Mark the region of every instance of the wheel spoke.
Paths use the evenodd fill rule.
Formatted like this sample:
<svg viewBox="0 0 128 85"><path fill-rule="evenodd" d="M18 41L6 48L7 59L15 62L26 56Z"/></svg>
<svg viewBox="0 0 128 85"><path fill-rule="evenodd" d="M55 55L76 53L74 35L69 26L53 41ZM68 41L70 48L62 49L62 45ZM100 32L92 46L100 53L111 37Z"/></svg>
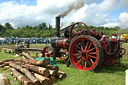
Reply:
<svg viewBox="0 0 128 85"><path fill-rule="evenodd" d="M73 33L76 34L77 34L77 32L73 30Z"/></svg>
<svg viewBox="0 0 128 85"><path fill-rule="evenodd" d="M80 51L81 49L77 44L76 46Z"/></svg>
<svg viewBox="0 0 128 85"><path fill-rule="evenodd" d="M85 48L85 45L84 40L82 40L83 48Z"/></svg>
<svg viewBox="0 0 128 85"><path fill-rule="evenodd" d="M95 58L97 57L90 55L88 55L89 57L97 59Z"/></svg>
<svg viewBox="0 0 128 85"><path fill-rule="evenodd" d="M88 49L90 49L90 48L92 44L93 43L90 43Z"/></svg>
<svg viewBox="0 0 128 85"><path fill-rule="evenodd" d="M89 54L96 54L96 52L89 52Z"/></svg>
<svg viewBox="0 0 128 85"><path fill-rule="evenodd" d="M89 52L95 49L96 48L93 48L89 50L87 51Z"/></svg>
<svg viewBox="0 0 128 85"><path fill-rule="evenodd" d="M85 49L86 50L88 46L89 42L90 41L87 41Z"/></svg>
<svg viewBox="0 0 128 85"><path fill-rule="evenodd" d="M90 58L91 63L93 64L94 63L92 59Z"/></svg>
<svg viewBox="0 0 128 85"><path fill-rule="evenodd" d="M79 22L78 25L78 31L80 31L79 26Z"/></svg>
<svg viewBox="0 0 128 85"><path fill-rule="evenodd" d="M87 63L85 60L85 69L87 66L86 67Z"/></svg>
<svg viewBox="0 0 128 85"><path fill-rule="evenodd" d="M79 57L76 57L77 59L81 58L81 54Z"/></svg>
<svg viewBox="0 0 128 85"><path fill-rule="evenodd" d="M82 61L82 57L77 63L78 64Z"/></svg>
<svg viewBox="0 0 128 85"><path fill-rule="evenodd" d="M82 32L87 28L85 28L83 29L82 30L81 32Z"/></svg>
<svg viewBox="0 0 128 85"><path fill-rule="evenodd" d="M83 51L83 47L81 42L80 46L81 44L81 51Z"/></svg>
<svg viewBox="0 0 128 85"><path fill-rule="evenodd" d="M80 53L75 53L74 56L80 55Z"/></svg>
<svg viewBox="0 0 128 85"><path fill-rule="evenodd" d="M87 61L90 66L91 66L91 63L88 59Z"/></svg>
<svg viewBox="0 0 128 85"><path fill-rule="evenodd" d="M82 60L82 66L84 66L84 60Z"/></svg>
<svg viewBox="0 0 128 85"><path fill-rule="evenodd" d="M80 53L81 51L77 49L75 50Z"/></svg>

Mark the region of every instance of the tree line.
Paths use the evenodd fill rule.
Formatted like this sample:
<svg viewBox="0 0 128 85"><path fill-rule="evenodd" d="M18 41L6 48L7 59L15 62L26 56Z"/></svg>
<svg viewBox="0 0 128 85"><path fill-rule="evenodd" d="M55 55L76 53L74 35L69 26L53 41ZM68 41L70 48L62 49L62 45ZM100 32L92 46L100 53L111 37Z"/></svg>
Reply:
<svg viewBox="0 0 128 85"><path fill-rule="evenodd" d="M44 37L49 35L55 32L55 31L54 27L53 29L51 25L47 26L46 23L42 23L38 25L34 26L29 26L27 25L24 27L13 28L11 24L7 22L7 24L6 22L4 26L0 24L0 37Z"/></svg>
<svg viewBox="0 0 128 85"><path fill-rule="evenodd" d="M6 23L3 25L0 24L0 37L47 37L47 36L52 34L56 32L56 29L51 26L53 25L49 25L47 26L45 22L42 23L38 25L34 26L29 26L27 25L24 27L13 28L11 24L7 22L8 23ZM106 35L108 36L112 36L110 35L117 32L119 32L123 33L124 32L120 30L123 30L119 28L121 27L116 26L112 28L108 27L98 26L100 27L92 26L88 26L90 30L94 29L95 30L99 33L102 32ZM56 35L51 35L54 36ZM128 30L127 28L126 30Z"/></svg>

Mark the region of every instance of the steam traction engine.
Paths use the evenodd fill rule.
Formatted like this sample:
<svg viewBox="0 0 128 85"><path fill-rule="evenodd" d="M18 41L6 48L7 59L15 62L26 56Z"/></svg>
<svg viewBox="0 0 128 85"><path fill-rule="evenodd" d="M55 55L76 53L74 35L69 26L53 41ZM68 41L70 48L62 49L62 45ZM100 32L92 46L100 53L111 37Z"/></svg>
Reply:
<svg viewBox="0 0 128 85"><path fill-rule="evenodd" d="M69 59L71 63L76 69L83 70L88 70L92 71L97 68L102 64L107 65L111 65L118 64L120 63L120 59L125 52L125 49L121 47L121 40L114 38L109 40L105 35L97 33L95 30L89 30L86 24L82 23L83 22L78 22L70 26L63 29L64 33L64 36L62 37L60 37L59 32L63 30L60 30L60 17L56 17L56 32L57 38L52 39L51 42L51 47L49 46L44 47L42 54L43 57L52 57L55 61L56 57L58 57L62 60L67 60ZM67 56L69 57L66 57Z"/></svg>

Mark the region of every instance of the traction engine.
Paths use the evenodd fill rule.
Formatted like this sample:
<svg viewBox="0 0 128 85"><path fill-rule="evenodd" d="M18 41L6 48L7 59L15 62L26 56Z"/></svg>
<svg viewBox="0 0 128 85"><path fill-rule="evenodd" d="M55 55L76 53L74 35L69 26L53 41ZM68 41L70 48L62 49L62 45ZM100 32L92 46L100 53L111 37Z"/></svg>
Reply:
<svg viewBox="0 0 128 85"><path fill-rule="evenodd" d="M105 65L109 65L120 64L120 60L122 57L122 55L127 51L121 46L123 42L124 41L120 41L122 40L116 38L110 39L108 39L105 35L97 33L95 30L89 30L87 26L87 25L82 22L78 22L71 25L61 30L60 29L60 17L56 17L56 35L57 37L52 39L51 42L51 46L45 46L42 52L42 57L52 57L55 61L57 56L58 57L62 60L64 61L67 60L67 61L69 60L73 66L77 69L82 70L86 70L93 71L93 70L98 68L101 64ZM60 32L63 31L64 33L63 37L60 37Z"/></svg>

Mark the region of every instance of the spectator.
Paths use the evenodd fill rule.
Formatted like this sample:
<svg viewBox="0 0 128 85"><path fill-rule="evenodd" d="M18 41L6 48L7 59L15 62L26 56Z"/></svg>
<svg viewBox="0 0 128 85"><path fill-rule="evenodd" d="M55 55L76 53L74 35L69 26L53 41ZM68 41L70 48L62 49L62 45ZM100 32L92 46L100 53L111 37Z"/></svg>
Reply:
<svg viewBox="0 0 128 85"><path fill-rule="evenodd" d="M101 41L108 41L108 37L107 39L106 35L102 35Z"/></svg>
<svg viewBox="0 0 128 85"><path fill-rule="evenodd" d="M27 42L27 48L31 47L30 46L30 42L28 40Z"/></svg>

